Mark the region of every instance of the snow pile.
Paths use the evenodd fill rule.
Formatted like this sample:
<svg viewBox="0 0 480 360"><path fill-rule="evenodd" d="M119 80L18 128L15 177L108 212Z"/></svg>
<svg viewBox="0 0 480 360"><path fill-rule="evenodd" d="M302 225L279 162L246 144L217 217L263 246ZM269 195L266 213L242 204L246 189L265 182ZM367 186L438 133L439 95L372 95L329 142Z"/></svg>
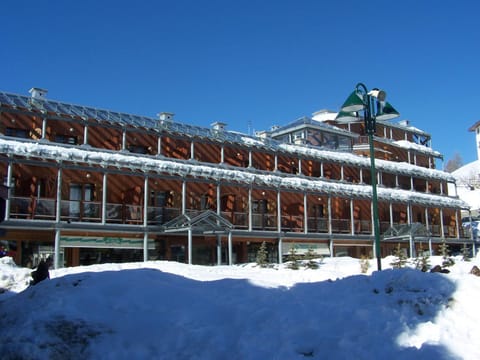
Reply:
<svg viewBox="0 0 480 360"><path fill-rule="evenodd" d="M403 359L476 359L480 358L480 349L476 344L480 315L476 302L480 295L480 278L468 273L473 265L480 265L480 258L467 263L458 258L450 274L425 273L412 269L388 269L391 258L383 259L384 271L361 274L360 260L351 258L329 258L319 261L319 269L291 270L281 264L271 268L261 268L253 265L205 267L163 261L142 263L96 265L51 271L51 279L26 289L29 269L18 268L7 258L0 260L0 287L6 289L0 297L0 352L2 359L301 359L367 359L380 358ZM431 258L432 265L442 262L440 257Z"/></svg>

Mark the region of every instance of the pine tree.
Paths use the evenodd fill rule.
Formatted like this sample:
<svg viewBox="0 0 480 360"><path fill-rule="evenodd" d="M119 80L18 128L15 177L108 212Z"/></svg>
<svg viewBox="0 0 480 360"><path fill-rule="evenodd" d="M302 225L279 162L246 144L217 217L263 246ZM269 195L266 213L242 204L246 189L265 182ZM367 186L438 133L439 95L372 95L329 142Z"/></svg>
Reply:
<svg viewBox="0 0 480 360"><path fill-rule="evenodd" d="M470 261L470 250L468 246L464 242L462 249L462 257L463 261Z"/></svg>
<svg viewBox="0 0 480 360"><path fill-rule="evenodd" d="M366 255L362 255L360 259L360 261L361 273L363 274L367 273L368 269L370 268L370 264L369 259Z"/></svg>
<svg viewBox="0 0 480 360"><path fill-rule="evenodd" d="M393 268L404 268L407 262L407 257L401 246L399 242L394 250L393 254L395 257L394 261L390 264Z"/></svg>
<svg viewBox="0 0 480 360"><path fill-rule="evenodd" d="M259 248L257 252L256 258L256 262L260 267L264 268L268 267L268 254L266 242L264 241Z"/></svg>
<svg viewBox="0 0 480 360"><path fill-rule="evenodd" d="M445 238L443 238L441 243L439 246L439 251L442 256L442 268L446 268L454 265L455 263L453 259L449 255L449 248L446 242Z"/></svg>
<svg viewBox="0 0 480 360"><path fill-rule="evenodd" d="M306 254L305 255L305 260L307 260L307 262L305 264L306 267L310 269L318 269L319 267L318 262L314 261L314 260L317 256L313 248L311 247L309 247Z"/></svg>
<svg viewBox="0 0 480 360"><path fill-rule="evenodd" d="M289 261L289 263L287 266L288 268L293 270L297 270L300 268L300 264L298 254L297 256L296 248L295 244L292 244L288 257Z"/></svg>
<svg viewBox="0 0 480 360"><path fill-rule="evenodd" d="M423 272L427 272L430 268L431 267L430 262L430 257L429 253L423 250L423 246L421 242L419 245L418 254L420 254L415 260L415 265L416 269L420 270Z"/></svg>

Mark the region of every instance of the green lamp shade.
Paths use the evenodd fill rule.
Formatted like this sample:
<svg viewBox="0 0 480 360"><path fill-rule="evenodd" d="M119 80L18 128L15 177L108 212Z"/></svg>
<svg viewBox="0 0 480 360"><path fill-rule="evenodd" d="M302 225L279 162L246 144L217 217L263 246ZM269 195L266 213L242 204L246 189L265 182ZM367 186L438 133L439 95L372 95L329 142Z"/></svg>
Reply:
<svg viewBox="0 0 480 360"><path fill-rule="evenodd" d="M341 111L344 112L356 112L360 111L364 109L365 105L360 93L356 91L353 91L349 96L345 102L341 107Z"/></svg>
<svg viewBox="0 0 480 360"><path fill-rule="evenodd" d="M399 112L395 110L391 104L387 102L386 102L381 112L376 115L376 119L381 121L390 120L400 116Z"/></svg>
<svg viewBox="0 0 480 360"><path fill-rule="evenodd" d="M351 122L359 120L358 113L356 112L352 112L340 111L337 115L335 119L335 121L340 122Z"/></svg>

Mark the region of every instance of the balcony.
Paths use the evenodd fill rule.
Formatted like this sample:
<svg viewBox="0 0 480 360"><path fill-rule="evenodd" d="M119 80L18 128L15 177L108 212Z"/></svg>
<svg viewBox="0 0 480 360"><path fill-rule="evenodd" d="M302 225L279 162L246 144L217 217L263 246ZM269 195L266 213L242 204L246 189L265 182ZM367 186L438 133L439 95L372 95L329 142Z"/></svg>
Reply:
<svg viewBox="0 0 480 360"><path fill-rule="evenodd" d="M67 222L96 223L138 225L144 225L144 209L143 205L113 203L105 203L105 219L102 223L102 203L94 201L76 201L62 200L60 206L60 221ZM17 219L45 221L56 221L57 200L53 199L24 197L10 197L10 219ZM147 209L147 225L162 225L182 214L181 208L159 207L149 207ZM251 215L252 223L250 228L254 231L263 231L278 232L278 215L266 213L262 214L255 213ZM281 215L281 232L300 233L305 232L305 224L303 215ZM245 212L228 212L222 211L221 216L230 222L236 230L249 230L249 214ZM329 222L327 218L321 217L308 217L308 234L329 234ZM330 219L332 233L339 234L352 235L352 219ZM353 222L353 235L372 235L372 220L354 220ZM443 233L446 238L453 239L457 238L456 226L443 226ZM442 229L440 225L430 224L429 230L433 237L442 237ZM470 239L471 235L468 229L460 228L460 239ZM382 234L392 225L387 221L380 221L380 233ZM201 211L186 209L190 215Z"/></svg>

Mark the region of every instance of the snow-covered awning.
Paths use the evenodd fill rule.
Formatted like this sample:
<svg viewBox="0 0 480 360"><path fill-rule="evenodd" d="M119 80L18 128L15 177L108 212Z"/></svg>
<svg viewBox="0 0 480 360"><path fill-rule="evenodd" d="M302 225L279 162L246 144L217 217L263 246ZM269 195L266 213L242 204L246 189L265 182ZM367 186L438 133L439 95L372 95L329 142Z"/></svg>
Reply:
<svg viewBox="0 0 480 360"><path fill-rule="evenodd" d="M0 138L0 153L28 158L37 157L47 160L62 162L84 163L90 166L94 165L103 167L126 168L147 173L167 174L184 178L188 177L208 179L220 183L232 183L284 190L292 190L350 198L372 198L372 187L365 184L354 184L317 178L311 178L278 172L274 173L252 169L237 168L213 164L197 163L186 160L181 160L166 158L157 158L134 155L130 153L114 152L90 148L83 148L64 146L28 141L14 141ZM378 187L378 196L380 200L405 203L411 202L433 207L469 208L465 202L457 198L432 194L422 193L406 190Z"/></svg>

